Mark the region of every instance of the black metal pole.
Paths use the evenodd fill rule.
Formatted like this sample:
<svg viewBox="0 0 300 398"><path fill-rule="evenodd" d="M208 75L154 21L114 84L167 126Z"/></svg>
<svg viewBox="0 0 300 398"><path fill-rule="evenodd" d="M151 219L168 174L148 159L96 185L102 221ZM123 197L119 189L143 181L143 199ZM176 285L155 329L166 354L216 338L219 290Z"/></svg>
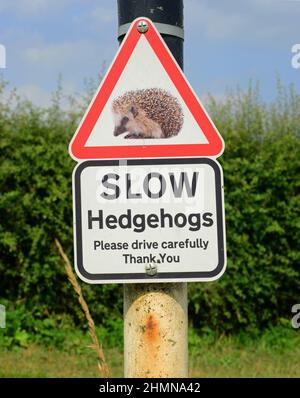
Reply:
<svg viewBox="0 0 300 398"><path fill-rule="evenodd" d="M160 32L167 45L180 66L183 70L183 38L181 34L177 35L176 29L172 33L172 27L183 29L183 0L118 0L118 22L120 27L130 23L139 16L147 17L155 23L169 25L168 33L166 34L164 29ZM123 33L118 37L120 43L124 37L124 33Z"/></svg>

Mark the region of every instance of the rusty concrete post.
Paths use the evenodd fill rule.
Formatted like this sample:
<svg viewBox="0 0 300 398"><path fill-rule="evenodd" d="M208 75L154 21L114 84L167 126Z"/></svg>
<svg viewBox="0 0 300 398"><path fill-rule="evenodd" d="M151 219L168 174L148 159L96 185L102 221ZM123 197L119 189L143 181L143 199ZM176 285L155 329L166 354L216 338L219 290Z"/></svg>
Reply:
<svg viewBox="0 0 300 398"><path fill-rule="evenodd" d="M187 283L149 283L147 284L134 284L124 285L124 343L125 377L159 378L166 377L188 377L188 352L187 333L188 329L187 302ZM118 10L119 24L118 41L121 42L130 23L139 16L147 17L157 24L157 28L180 66L183 68L183 0L118 0Z"/></svg>
<svg viewBox="0 0 300 398"><path fill-rule="evenodd" d="M125 377L155 378L188 377L188 372L187 321L187 283L166 283L164 284L132 284L124 286L124 341Z"/></svg>

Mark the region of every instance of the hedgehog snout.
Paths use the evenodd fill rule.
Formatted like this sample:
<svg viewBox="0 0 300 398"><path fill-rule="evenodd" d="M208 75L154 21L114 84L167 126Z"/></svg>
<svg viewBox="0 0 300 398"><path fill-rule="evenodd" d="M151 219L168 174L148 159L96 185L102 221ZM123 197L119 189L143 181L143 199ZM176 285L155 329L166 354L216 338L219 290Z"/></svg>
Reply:
<svg viewBox="0 0 300 398"><path fill-rule="evenodd" d="M126 132L128 130L123 126L116 126L114 130L114 136L118 136Z"/></svg>
<svg viewBox="0 0 300 398"><path fill-rule="evenodd" d="M119 124L115 126L114 132L114 136L117 136L124 133L128 131L127 126L128 121L130 120L126 116L122 118Z"/></svg>

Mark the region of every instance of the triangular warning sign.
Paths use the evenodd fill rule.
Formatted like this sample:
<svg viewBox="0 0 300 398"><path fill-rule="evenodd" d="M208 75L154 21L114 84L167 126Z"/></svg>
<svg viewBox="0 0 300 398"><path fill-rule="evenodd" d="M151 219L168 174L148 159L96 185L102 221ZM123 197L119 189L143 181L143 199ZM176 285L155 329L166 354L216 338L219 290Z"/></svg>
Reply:
<svg viewBox="0 0 300 398"><path fill-rule="evenodd" d="M152 22L145 18L138 18L132 24L113 62L90 104L70 144L69 152L75 160L117 158L187 157L192 156L219 157L222 153L225 146L222 138L187 81L183 73ZM139 24L143 20L146 24L146 32L140 32Z"/></svg>

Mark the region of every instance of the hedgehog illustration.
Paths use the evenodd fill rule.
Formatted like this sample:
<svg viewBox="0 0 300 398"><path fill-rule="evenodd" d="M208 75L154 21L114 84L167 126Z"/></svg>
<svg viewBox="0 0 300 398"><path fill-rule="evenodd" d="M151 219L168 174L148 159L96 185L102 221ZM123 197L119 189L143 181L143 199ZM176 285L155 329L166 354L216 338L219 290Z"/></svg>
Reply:
<svg viewBox="0 0 300 398"><path fill-rule="evenodd" d="M168 138L177 135L181 130L183 123L183 111L177 99L165 90L156 88L144 89L126 92L124 95L118 97L113 101L112 108L115 123L114 136L118 136L124 133L129 133L124 137L128 139L149 138Z"/></svg>

